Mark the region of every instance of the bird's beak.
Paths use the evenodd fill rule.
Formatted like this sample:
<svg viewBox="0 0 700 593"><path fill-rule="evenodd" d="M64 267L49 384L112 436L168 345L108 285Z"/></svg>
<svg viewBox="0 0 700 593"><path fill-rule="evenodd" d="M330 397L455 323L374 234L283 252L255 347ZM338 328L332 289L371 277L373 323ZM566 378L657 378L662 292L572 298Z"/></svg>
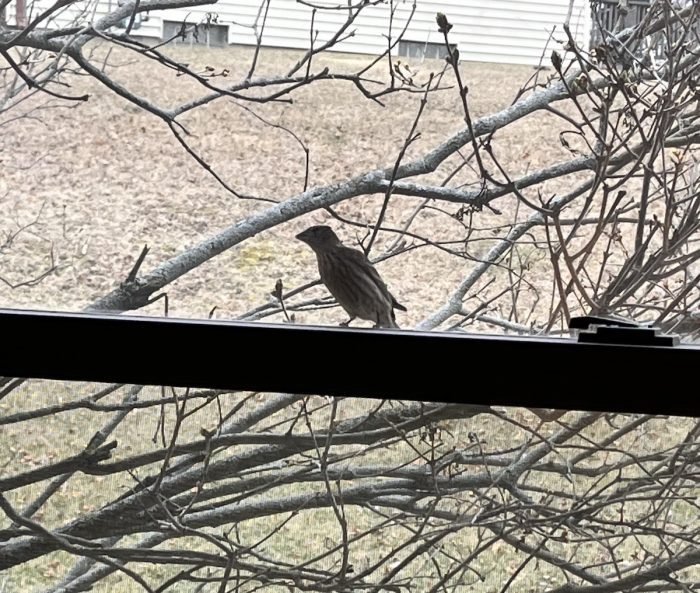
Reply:
<svg viewBox="0 0 700 593"><path fill-rule="evenodd" d="M295 238L301 241L306 243L306 231L302 231L302 232L296 235Z"/></svg>

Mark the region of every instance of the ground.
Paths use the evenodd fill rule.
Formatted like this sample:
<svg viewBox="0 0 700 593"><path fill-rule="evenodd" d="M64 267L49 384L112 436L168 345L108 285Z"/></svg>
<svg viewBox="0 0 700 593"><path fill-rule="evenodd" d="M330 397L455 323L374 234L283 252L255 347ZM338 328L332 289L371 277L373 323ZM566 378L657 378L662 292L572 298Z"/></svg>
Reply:
<svg viewBox="0 0 700 593"><path fill-rule="evenodd" d="M42 273L52 248L61 268L38 284L14 289L0 285L0 306L80 310L124 280L145 243L151 250L143 266L145 271L267 206L264 202L236 199L196 164L160 120L136 108L92 80L69 78L70 92L91 94L87 103L33 111L40 103L37 95L0 119L0 202L6 213L0 231L10 234L38 217L37 223L0 251L0 275L15 284ZM182 117L193 146L236 191L271 200L284 200L304 190L304 153L290 133L265 125L248 110L291 129L310 150L309 186L334 183L372 169L393 166L419 108L420 95L399 94L386 99L385 107L367 100L345 81L319 83L294 94L294 102L262 105L223 100ZM218 318L237 317L266 301L278 278L289 288L317 278L314 255L293 236L307 225L330 220L326 212L317 212L267 231L225 252L167 288L171 316L205 317L215 305ZM1 427L0 466L10 475L80 452L92 434L114 416L79 410ZM409 310L398 314L401 326L410 327L441 306L474 264L433 249L420 249L379 264L392 291ZM523 119L495 136L492 147L512 177L571 157L558 141L559 119L543 112ZM98 46L96 54L125 86L161 105L171 106L200 95L201 89L173 72L116 49L108 55ZM531 67L462 63L460 68L474 119L510 106L520 86L536 72ZM474 435L483 442L486 453L526 443L538 419L528 411L510 409L506 413L523 427L484 415L446 425L446 441L458 447L471 447ZM34 518L50 527L93 509L127 487L131 478L113 480L79 474L73 477ZM432 95L419 125L420 139L410 148L408 158L425 153L464 126L462 107L455 88ZM0 416L68 401L96 390L94 385L30 382L0 402ZM160 418L158 406L133 412L111 437L119 441L116 458L161 447L153 438ZM180 48L169 52L196 70L228 68L236 81L246 73L252 54L249 49L208 50ZM509 224L529 214L509 196L495 204L503 214L477 213L469 250L477 258L503 230L490 228ZM49 583L73 564L59 553L0 577L0 590L24 590ZM465 229L455 218L456 204L438 205L421 213L415 229L433 239L464 239ZM268 544L272 553L291 560L309 552L308 515L301 515ZM500 591L521 560L506 546L485 559L483 591ZM670 434L679 442L691 421L669 423L659 418L644 436L650 452L665 448ZM382 196L369 196L339 206L339 213L367 223L374 221ZM284 72L300 53L266 49L261 55L261 75ZM213 429L218 417L211 406L194 415L182 433L183 440L200 438L200 429ZM388 220L398 228L408 219L419 200L396 196L389 205ZM520 590L538 591L550 588L555 578L544 569L528 567ZM527 243L517 250L518 264L547 270L548 253ZM321 62L343 71L368 63L369 57L332 54ZM346 317L337 309L301 313L297 319L310 323L337 323ZM360 567L385 551L391 543L375 538L357 561ZM337 528L331 511L318 511L312 517L317 534ZM34 487L10 493L11 502L21 508L42 490ZM510 279L502 269L495 269L489 289L498 293ZM135 590L124 577L115 577L99 590ZM259 537L260 522L252 521L239 526L243 539ZM421 77L443 68L440 62L411 63ZM351 245L359 231L332 220L340 236ZM590 431L589 438L601 438L612 430L602 419ZM368 515L350 510L353 527L367 527ZM546 184L545 195L566 191L572 182ZM532 273L530 278L547 292L551 276ZM222 398L225 409L244 399L244 394L228 394ZM377 402L347 402L344 413L356 413L359 407ZM147 388L140 397L159 401L160 388ZM163 312L161 300L143 312L159 316ZM441 183L452 167L427 177ZM378 255L393 238L388 234L380 238ZM474 182L474 175L461 173L458 183ZM118 403L126 389L103 400ZM469 548L462 539L453 544L462 553ZM376 68L370 76L387 78L384 70ZM154 577L159 568L146 567L143 573ZM266 394L258 394L247 406L255 406ZM310 295L326 294L318 287ZM8 120L23 113L31 117Z"/></svg>
<svg viewBox="0 0 700 593"><path fill-rule="evenodd" d="M88 102L40 111L3 125L0 200L7 213L2 230L9 232L39 216L39 222L1 254L0 273L13 284L34 276L46 268L52 247L62 268L36 286L16 288L0 287L0 306L79 310L123 281L145 243L151 248L143 272L267 205L261 202L237 199L225 190L184 151L161 120L134 107L95 81L71 78L72 93L89 92ZM226 98L181 118L192 134L188 139L230 186L240 192L280 201L304 190L304 154L296 140L282 130L267 127L246 109L292 130L310 149L309 185L313 187L335 182L375 168L393 165L418 110L420 95L399 94L386 98L385 107L367 100L347 81L318 83L295 94L293 104L242 104ZM170 315L204 317L216 305L218 318L236 317L267 300L279 277L288 289L317 277L313 254L293 236L307 225L330 220L325 212L317 212L263 233L228 251L168 287ZM409 313L400 313L399 324L409 328L441 305L472 265L436 250L422 249L380 265L380 271ZM550 114L534 114L495 137L493 146L512 177L570 156L557 141L558 121ZM202 88L166 69L117 49L106 58L115 77L131 89L161 105L172 106L202 94ZM532 67L465 63L460 66L474 119L507 107L513 100L520 86L535 73ZM456 88L433 94L419 125L420 139L410 148L408 157L424 153L464 126L463 114ZM235 81L247 71L252 52L244 47L217 50L178 48L169 52L198 71L227 68ZM463 238L465 233L459 222L442 213L426 210L415 228L434 239ZM263 50L260 61L260 75L283 72L300 57L299 51ZM372 196L339 206L339 211L365 223L373 220L383 196ZM512 197L497 202L504 215L480 214L479 226L508 224L528 213L517 211ZM409 217L419 200L396 196L389 209L388 221L398 227ZM318 70L323 62L338 70L356 69L370 60L367 56L333 54L313 65ZM310 323L336 323L346 316L336 309L301 314L297 319ZM423 79L443 66L438 60L411 63ZM341 238L352 245L361 232L332 221ZM476 257L487 247L489 236L469 244ZM139 313L163 314L162 301ZM449 167L429 177L440 182L449 171ZM372 70L372 77L386 78L384 67ZM378 256L392 237L380 237ZM27 111L38 104L37 96L22 106ZM457 204L446 204L447 213L457 212ZM98 46L95 59L107 56ZM444 84L454 85L453 76L447 75ZM327 294L318 288L309 295Z"/></svg>

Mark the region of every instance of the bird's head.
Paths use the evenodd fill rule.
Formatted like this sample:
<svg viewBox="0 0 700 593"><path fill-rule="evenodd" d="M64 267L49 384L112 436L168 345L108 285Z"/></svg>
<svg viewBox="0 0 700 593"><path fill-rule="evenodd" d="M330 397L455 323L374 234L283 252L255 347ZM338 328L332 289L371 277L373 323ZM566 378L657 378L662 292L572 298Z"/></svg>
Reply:
<svg viewBox="0 0 700 593"><path fill-rule="evenodd" d="M328 249L336 246L340 244L340 240L332 229L328 226L322 225L313 226L296 235L296 238L309 245L312 249L317 250Z"/></svg>

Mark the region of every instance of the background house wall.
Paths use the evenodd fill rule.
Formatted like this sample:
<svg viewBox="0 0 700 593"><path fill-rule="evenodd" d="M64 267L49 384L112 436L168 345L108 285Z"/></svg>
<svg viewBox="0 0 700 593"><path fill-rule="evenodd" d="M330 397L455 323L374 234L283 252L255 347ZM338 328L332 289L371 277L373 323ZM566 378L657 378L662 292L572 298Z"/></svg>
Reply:
<svg viewBox="0 0 700 593"><path fill-rule="evenodd" d="M442 42L435 23L435 13L444 12L455 26L450 34L451 41L457 45L463 60L503 63L537 65L545 49L547 54L565 38L562 26L568 12L569 0L416 0L415 14L405 34L405 40L414 43L402 44L401 53L412 51L414 56L422 44L438 44ZM207 32L205 27L200 28L197 40L189 39L184 43L222 44L227 37L228 43L248 45L255 43L253 24L263 22L263 14L267 10L262 44L271 47L304 49L309 47L311 35L310 26L313 9L294 0L271 0L268 7L262 0L220 0L216 5L154 12L136 24L132 34L160 39L173 33L181 22L195 23L212 22L212 15L216 14L216 31ZM392 9L388 3L366 8L348 30L355 33L336 46L335 50L351 53L376 54L386 49L390 25L393 38L403 29L411 13L412 0L393 0L393 19L389 19ZM67 8L54 18L56 25L68 25L76 18L85 24L115 9L117 0L82 0ZM314 17L315 45L328 41L346 19L347 10L317 10ZM590 35L590 0L576 0L571 19L571 29L578 43L587 48ZM29 19L52 4L54 0L25 0ZM318 0L313 4L332 7L340 4L334 0ZM13 0L9 7L8 21L13 23L15 3L19 0ZM399 55L398 46L393 53Z"/></svg>

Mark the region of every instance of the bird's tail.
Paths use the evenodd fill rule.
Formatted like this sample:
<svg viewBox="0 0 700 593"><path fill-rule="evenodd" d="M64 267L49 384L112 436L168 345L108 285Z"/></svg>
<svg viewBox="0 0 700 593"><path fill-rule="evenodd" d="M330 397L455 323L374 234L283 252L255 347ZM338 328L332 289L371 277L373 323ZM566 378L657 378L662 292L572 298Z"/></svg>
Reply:
<svg viewBox="0 0 700 593"><path fill-rule="evenodd" d="M391 295L392 301L392 307L400 310L406 312L407 310L405 306L399 303L393 295Z"/></svg>

